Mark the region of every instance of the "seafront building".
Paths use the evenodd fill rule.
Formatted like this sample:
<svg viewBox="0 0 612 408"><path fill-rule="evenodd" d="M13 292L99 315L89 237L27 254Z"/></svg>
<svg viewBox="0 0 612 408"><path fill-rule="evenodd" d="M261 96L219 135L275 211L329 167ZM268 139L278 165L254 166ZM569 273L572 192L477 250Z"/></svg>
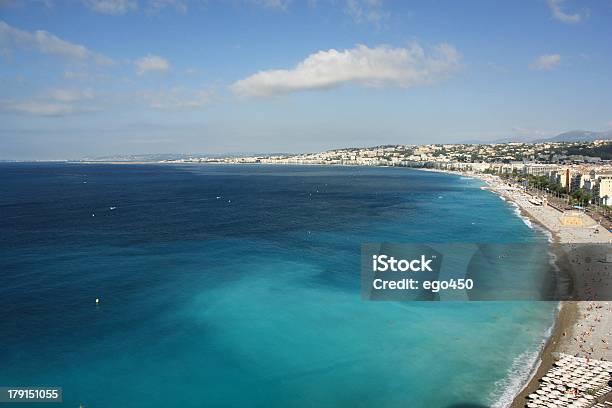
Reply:
<svg viewBox="0 0 612 408"><path fill-rule="evenodd" d="M590 142L569 142L470 144L391 145L337 149L316 153L263 155L232 157L192 157L168 161L186 163L195 162L202 163L289 164L367 166L392 166L426 168L450 171L485 173L512 176L527 176L547 177L551 183L559 185L567 194L580 190L589 194L593 203L608 205L612 204L612 141L601 140Z"/></svg>

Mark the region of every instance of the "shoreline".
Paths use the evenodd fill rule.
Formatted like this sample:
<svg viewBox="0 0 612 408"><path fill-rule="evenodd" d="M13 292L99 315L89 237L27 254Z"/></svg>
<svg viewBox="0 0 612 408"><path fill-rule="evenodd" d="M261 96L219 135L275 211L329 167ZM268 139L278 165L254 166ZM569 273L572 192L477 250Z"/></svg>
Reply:
<svg viewBox="0 0 612 408"><path fill-rule="evenodd" d="M549 371L554 363L553 353L559 352L558 345L564 333L572 330L579 320L576 302L561 301L555 311L553 323L549 330L549 334L540 349L528 377L521 379L519 388L514 395L511 403L504 407L511 408L524 408L527 396L539 388L539 379ZM421 169L425 171L450 174L482 181L486 184L482 189L498 196L505 202L515 207L517 213L516 216L522 219L529 228L537 228L549 235L549 244L557 243L561 240L557 233L549 228L537 219L528 213L508 195L494 188L490 180L475 174L464 174L460 172L432 169ZM530 225L525 220L532 224Z"/></svg>
<svg viewBox="0 0 612 408"><path fill-rule="evenodd" d="M540 387L540 379L552 368L560 353L603 359L608 361L612 360L612 355L604 339L611 334L612 319L591 318L593 307L611 311L610 302L597 302L600 306L592 306L594 302L584 301L561 301L555 314L554 321L548 338L539 352L536 363L528 378L523 379L521 388L516 394L511 404L506 405L511 408L522 408L526 406L527 396L535 392ZM499 177L439 170L426 170L452 174L477 179L486 183L484 189L497 195L510 204L516 206L520 218L529 220L533 227L541 229L550 235L549 244L569 243L610 242L612 234L595 223L590 217L583 215L595 224L584 228L592 228L601 230L596 239L592 232L587 236L583 234L574 234L563 229L559 224L551 221L558 218L561 213L552 213L553 217L547 217L543 214L548 209L546 204L540 208L530 209L525 193L503 187L503 183ZM592 337L593 342L598 336L592 336L597 330L604 337L600 339L606 346L591 343L590 352L585 350L583 344L588 343L585 337ZM522 200L517 198L517 194L523 196Z"/></svg>
<svg viewBox="0 0 612 408"><path fill-rule="evenodd" d="M563 301L565 302L560 302L560 306L555 314L555 318L550 335L546 341L543 348L539 352L536 364L529 377L525 380L521 389L514 397L513 401L509 407L514 408L524 408L526 404L526 400L527 396L533 393L539 388L540 384L539 380L552 368L556 359L554 355L560 352L559 346L564 337L564 333L571 332L576 324L580 319L578 308L576 302Z"/></svg>

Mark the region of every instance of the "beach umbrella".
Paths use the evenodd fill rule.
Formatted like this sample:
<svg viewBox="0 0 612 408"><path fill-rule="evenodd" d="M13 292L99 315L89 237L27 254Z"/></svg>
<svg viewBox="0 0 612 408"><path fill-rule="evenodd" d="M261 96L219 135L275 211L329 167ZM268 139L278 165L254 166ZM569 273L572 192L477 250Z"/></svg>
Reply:
<svg viewBox="0 0 612 408"><path fill-rule="evenodd" d="M580 404L584 404L588 403L588 400L586 398L582 397L578 398L577 402L582 403Z"/></svg>

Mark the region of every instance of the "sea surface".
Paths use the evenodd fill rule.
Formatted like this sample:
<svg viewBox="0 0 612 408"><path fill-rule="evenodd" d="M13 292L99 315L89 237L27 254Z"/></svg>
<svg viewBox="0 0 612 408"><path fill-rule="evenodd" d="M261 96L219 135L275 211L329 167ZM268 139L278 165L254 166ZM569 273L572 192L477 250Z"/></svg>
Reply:
<svg viewBox="0 0 612 408"><path fill-rule="evenodd" d="M531 243L545 248L547 237L517 216L514 207L481 188L481 182L452 175L398 168L296 166L39 164L0 164L0 386L63 386L65 407L290 407L487 407L507 403L530 369L551 326L556 304L544 302L364 302L360 295L360 244L367 242L454 242Z"/></svg>

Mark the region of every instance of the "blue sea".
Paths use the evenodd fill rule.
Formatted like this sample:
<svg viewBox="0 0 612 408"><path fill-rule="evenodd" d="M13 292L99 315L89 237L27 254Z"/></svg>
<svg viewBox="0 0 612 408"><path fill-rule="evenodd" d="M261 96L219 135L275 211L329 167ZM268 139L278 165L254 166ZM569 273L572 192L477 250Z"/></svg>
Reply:
<svg viewBox="0 0 612 408"><path fill-rule="evenodd" d="M367 302L360 295L360 245L365 242L526 243L545 246L548 238L518 217L514 207L481 188L481 182L452 175L397 168L298 166L39 164L0 164L0 386L63 386L64 407L303 407L486 407L506 404L529 371L553 322L555 303L539 302Z"/></svg>

